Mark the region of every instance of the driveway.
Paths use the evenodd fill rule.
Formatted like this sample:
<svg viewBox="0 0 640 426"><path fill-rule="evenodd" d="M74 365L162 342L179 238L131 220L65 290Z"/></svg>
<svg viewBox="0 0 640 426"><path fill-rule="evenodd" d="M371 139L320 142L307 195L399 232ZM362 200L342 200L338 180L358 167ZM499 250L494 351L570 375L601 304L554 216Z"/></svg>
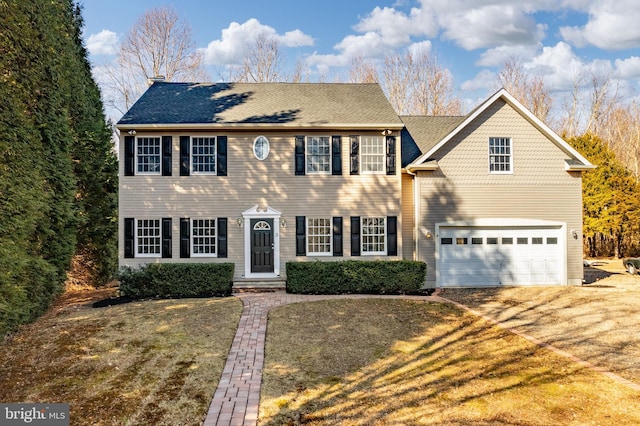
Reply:
<svg viewBox="0 0 640 426"><path fill-rule="evenodd" d="M640 276L631 276L626 273L619 260L600 261L585 269L585 282L582 286L560 287L470 289L447 289L440 292L441 296L463 304L509 327L532 336L640 385L640 296Z"/></svg>

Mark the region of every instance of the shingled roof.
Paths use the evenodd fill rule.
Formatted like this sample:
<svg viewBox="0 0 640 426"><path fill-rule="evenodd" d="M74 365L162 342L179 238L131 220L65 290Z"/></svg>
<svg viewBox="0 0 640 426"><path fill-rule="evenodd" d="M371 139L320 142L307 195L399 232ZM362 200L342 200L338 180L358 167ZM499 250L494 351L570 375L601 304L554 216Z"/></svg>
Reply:
<svg viewBox="0 0 640 426"><path fill-rule="evenodd" d="M409 164L422 154L427 152L439 142L461 123L462 123L467 116L400 116L406 127L402 132L402 163L403 167Z"/></svg>
<svg viewBox="0 0 640 426"><path fill-rule="evenodd" d="M117 126L144 125L198 124L214 126L270 125L284 127L315 127L350 128L385 127L400 129L403 124L392 108L378 84L308 83L177 83L155 82L119 121Z"/></svg>

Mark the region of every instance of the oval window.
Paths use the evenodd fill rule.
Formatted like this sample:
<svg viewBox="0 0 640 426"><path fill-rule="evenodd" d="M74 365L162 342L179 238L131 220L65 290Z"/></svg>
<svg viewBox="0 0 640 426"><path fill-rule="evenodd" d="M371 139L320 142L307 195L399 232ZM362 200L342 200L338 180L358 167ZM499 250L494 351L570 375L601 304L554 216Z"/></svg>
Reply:
<svg viewBox="0 0 640 426"><path fill-rule="evenodd" d="M270 147L269 141L266 137L262 136L258 136L254 141L253 148L254 154L257 159L262 161L266 159L269 155Z"/></svg>

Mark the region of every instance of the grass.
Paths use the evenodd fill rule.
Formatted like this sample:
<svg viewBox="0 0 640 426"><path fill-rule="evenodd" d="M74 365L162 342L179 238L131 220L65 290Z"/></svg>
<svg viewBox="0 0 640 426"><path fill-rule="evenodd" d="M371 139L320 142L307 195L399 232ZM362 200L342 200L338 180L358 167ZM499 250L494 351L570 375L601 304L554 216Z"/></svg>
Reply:
<svg viewBox="0 0 640 426"><path fill-rule="evenodd" d="M461 425L472 424L545 425L640 424L640 394L599 374L580 366L449 305L388 299L336 300L283 306L272 310L269 318L260 412L260 425L410 425L414 424Z"/></svg>
<svg viewBox="0 0 640 426"><path fill-rule="evenodd" d="M163 425L198 424L203 421L223 368L242 310L242 302L233 298L187 299L137 302L97 309L85 305L87 297L67 295L67 304L52 311L35 323L25 327L0 346L0 402L64 402L70 404L72 425Z"/></svg>

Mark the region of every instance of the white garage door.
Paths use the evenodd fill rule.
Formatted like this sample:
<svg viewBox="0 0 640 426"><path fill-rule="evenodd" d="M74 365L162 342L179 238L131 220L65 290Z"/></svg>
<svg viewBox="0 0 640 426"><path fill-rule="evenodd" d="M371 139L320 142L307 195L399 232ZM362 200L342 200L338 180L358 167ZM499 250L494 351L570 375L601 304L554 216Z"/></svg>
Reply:
<svg viewBox="0 0 640 426"><path fill-rule="evenodd" d="M438 282L441 287L452 286L476 287L485 286L518 285L539 285L562 284L565 258L565 249L564 234L561 227L507 227L480 228L466 227L440 227L439 236Z"/></svg>

